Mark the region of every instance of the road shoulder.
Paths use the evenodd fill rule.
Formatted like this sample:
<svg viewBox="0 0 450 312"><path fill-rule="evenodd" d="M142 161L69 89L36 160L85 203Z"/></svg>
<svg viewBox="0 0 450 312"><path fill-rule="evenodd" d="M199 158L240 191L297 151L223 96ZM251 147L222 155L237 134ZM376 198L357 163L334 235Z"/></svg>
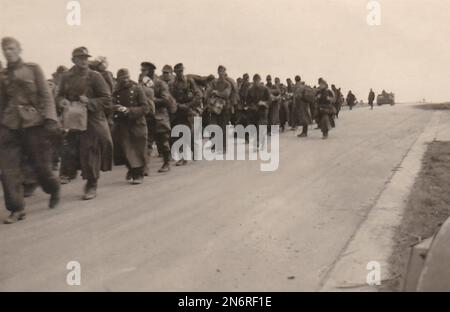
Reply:
<svg viewBox="0 0 450 312"><path fill-rule="evenodd" d="M355 233L348 242L338 258L324 277L320 290L325 291L379 291L383 284L397 278L395 271L391 267L390 258L395 247L395 238L396 231L401 222L408 198L416 177L421 169L421 162L427 148L427 143L434 141L439 131L441 112L434 112L429 122L422 133L407 151L397 167L393 171L393 173L366 216L361 223ZM367 281L368 274L374 274L379 263L381 286L368 286Z"/></svg>

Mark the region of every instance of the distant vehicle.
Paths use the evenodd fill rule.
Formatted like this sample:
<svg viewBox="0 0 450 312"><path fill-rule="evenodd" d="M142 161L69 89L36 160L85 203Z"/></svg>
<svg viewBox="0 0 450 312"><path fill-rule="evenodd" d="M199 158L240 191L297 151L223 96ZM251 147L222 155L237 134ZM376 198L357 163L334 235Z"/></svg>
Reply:
<svg viewBox="0 0 450 312"><path fill-rule="evenodd" d="M387 93L387 92L383 90L382 93L377 96L377 105L381 105L386 104L394 105L395 103L395 97L394 93Z"/></svg>

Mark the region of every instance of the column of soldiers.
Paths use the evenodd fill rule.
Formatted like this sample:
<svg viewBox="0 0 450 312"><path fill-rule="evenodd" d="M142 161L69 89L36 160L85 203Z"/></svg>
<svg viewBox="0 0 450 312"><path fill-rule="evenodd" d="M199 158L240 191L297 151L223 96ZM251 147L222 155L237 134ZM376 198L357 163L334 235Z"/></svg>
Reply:
<svg viewBox="0 0 450 312"><path fill-rule="evenodd" d="M150 62L141 62L141 72L137 81L133 81L127 68L120 69L115 78L108 68L107 58L103 57L90 61L91 55L86 47L80 47L73 50L71 57L73 65L70 69L60 65L51 79L47 81L39 65L22 61L20 44L15 38L2 38L2 49L8 64L0 73L0 167L6 208L11 212L5 223L14 223L26 218L24 197L30 195L39 184L50 196L49 207L54 209L60 202L60 184L67 184L77 177L78 171L85 182L83 200L90 200L96 197L100 173L112 170L113 164L126 166L127 172L125 179L132 184L142 184L145 176L149 175L149 163L155 143L158 156L162 157L162 165L158 172L163 173L170 171L172 159L171 146L178 138L170 136L172 128L180 124L193 129L195 116L201 117L204 125L216 125L224 130L223 146L216 147L216 152L225 152L225 127L229 125L279 126L283 132L288 124L294 130L300 127L302 131L298 137L308 136L308 129L315 121L326 140L343 103L341 90L333 86L329 88L327 82L321 78L317 87L310 87L297 75L294 83L288 78L285 86L277 76L272 84L272 77L268 74L265 85L258 73L251 79L247 73L236 82L228 76L226 68L222 65L217 68L218 78L212 76L186 75L184 65L180 63L174 66L164 65L161 77L156 74L156 66ZM75 107L86 114L85 129L65 127L65 113ZM181 151L176 166L183 166L187 164L186 154ZM59 177L54 173L59 161Z"/></svg>

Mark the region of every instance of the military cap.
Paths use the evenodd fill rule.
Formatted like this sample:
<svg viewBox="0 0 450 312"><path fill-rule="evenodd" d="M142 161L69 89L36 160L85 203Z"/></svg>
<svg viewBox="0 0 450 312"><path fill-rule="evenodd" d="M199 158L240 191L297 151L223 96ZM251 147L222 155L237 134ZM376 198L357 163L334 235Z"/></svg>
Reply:
<svg viewBox="0 0 450 312"><path fill-rule="evenodd" d="M170 72L170 74L173 70L171 66L169 65L164 65L164 67L162 69L163 72Z"/></svg>
<svg viewBox="0 0 450 312"><path fill-rule="evenodd" d="M117 73L117 79L120 79L126 77L130 77L130 75L128 69L122 68L123 69L119 69Z"/></svg>
<svg viewBox="0 0 450 312"><path fill-rule="evenodd" d="M298 75L295 76L295 81L298 81L296 82L301 81L301 77Z"/></svg>
<svg viewBox="0 0 450 312"><path fill-rule="evenodd" d="M218 70L219 71L226 71L226 69L223 65L219 65Z"/></svg>
<svg viewBox="0 0 450 312"><path fill-rule="evenodd" d="M184 70L184 67L182 63L179 63L174 66L174 71L179 71Z"/></svg>
<svg viewBox="0 0 450 312"><path fill-rule="evenodd" d="M91 57L91 55L89 53L87 48L85 47L77 47L79 48L75 48L72 53L72 57L76 57L81 56Z"/></svg>
<svg viewBox="0 0 450 312"><path fill-rule="evenodd" d="M143 62L142 61L141 66L151 70L155 70L156 68L156 67L153 63L149 62Z"/></svg>
<svg viewBox="0 0 450 312"><path fill-rule="evenodd" d="M254 80L258 79L261 80L261 78L259 74L255 74L253 77L253 81Z"/></svg>

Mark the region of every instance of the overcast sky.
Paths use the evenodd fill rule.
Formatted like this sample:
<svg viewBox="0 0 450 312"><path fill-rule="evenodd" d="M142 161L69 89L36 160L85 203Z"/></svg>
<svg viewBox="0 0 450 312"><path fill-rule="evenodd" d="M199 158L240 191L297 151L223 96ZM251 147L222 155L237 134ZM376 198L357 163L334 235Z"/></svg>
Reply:
<svg viewBox="0 0 450 312"><path fill-rule="evenodd" d="M72 49L77 46L87 46L93 56L103 55L108 57L113 72L122 67L128 68L136 79L141 60L153 61L160 71L164 64L185 63L186 73L215 74L218 64L226 65L230 75L235 78L245 73L278 76L283 80L299 73L309 84L315 84L320 76L344 89L345 93L352 88L358 97L366 99L369 87L380 93L381 89L395 92L399 101L414 101L424 98L435 101L450 100L450 74L448 70L450 54L450 0L380 0L382 11L381 26L372 27L367 24L367 0L129 0L125 1L107 0L80 0L82 11L82 25L76 28L66 24L66 0L0 0L0 36L15 36L22 42L25 60L40 63L48 77L60 64L71 66L70 58Z"/></svg>

